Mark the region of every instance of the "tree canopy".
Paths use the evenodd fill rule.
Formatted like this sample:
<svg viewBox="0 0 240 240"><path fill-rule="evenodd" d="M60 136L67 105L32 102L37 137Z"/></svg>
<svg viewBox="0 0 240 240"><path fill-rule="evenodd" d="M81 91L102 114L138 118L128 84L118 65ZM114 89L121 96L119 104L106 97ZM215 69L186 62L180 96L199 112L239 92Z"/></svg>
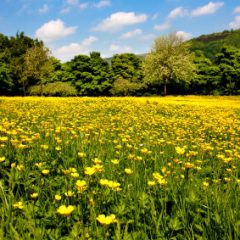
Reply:
<svg viewBox="0 0 240 240"><path fill-rule="evenodd" d="M149 83L156 82L163 83L164 87L164 95L167 95L167 84L172 81L179 81L190 82L194 74L195 66L193 63L193 55L189 52L187 44L183 43L183 39L176 34L176 33L172 33L168 35L156 38L153 44L152 48L150 52L146 57L143 65L145 77L145 82Z"/></svg>
<svg viewBox="0 0 240 240"><path fill-rule="evenodd" d="M240 49L239 38L240 30L234 31L226 31L202 36L184 43L175 33L165 36L161 36L154 41L151 50L148 54L137 55L132 53L115 54L112 58L104 59L99 52L91 52L88 56L79 53L70 61L62 63L51 55L49 51L41 41L28 37L22 32L18 33L14 36L8 37L0 33L0 95L19 95L72 96L111 96L132 95L137 96L159 94L203 94L226 95L236 95L240 93Z"/></svg>

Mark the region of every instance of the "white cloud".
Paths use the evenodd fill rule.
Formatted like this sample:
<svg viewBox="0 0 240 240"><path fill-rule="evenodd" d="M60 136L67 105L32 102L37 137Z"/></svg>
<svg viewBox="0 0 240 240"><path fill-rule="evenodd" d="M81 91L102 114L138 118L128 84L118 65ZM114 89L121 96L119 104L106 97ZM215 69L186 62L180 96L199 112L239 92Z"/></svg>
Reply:
<svg viewBox="0 0 240 240"><path fill-rule="evenodd" d="M128 53L133 51L131 47L127 46L123 46L116 44L112 44L111 43L110 48L109 50L113 53L116 54L116 53L120 54L121 53Z"/></svg>
<svg viewBox="0 0 240 240"><path fill-rule="evenodd" d="M99 8L107 7L111 5L111 1L109 0L102 0L98 2L93 4L94 7Z"/></svg>
<svg viewBox="0 0 240 240"><path fill-rule="evenodd" d="M230 22L229 26L230 26L231 29L239 29L240 27L240 15L238 16L236 16L234 20L235 21Z"/></svg>
<svg viewBox="0 0 240 240"><path fill-rule="evenodd" d="M63 46L57 49L53 50L53 55L59 59L63 62L69 61L70 60L75 56L79 54L83 54L88 55L92 50L91 51L91 46L94 42L98 40L96 37L92 36L91 36L78 43L70 43L69 45Z"/></svg>
<svg viewBox="0 0 240 240"><path fill-rule="evenodd" d="M192 34L187 32L182 31L178 31L177 30L176 35L179 37L184 41L188 40L192 38Z"/></svg>
<svg viewBox="0 0 240 240"><path fill-rule="evenodd" d="M105 19L93 29L95 31L101 31L114 32L119 30L127 26L145 22L147 19L147 15L145 14L138 14L138 15L133 12L117 12L112 14L107 18Z"/></svg>
<svg viewBox="0 0 240 240"><path fill-rule="evenodd" d="M47 13L49 10L49 8L47 4L45 4L40 8L39 8L38 12L42 14Z"/></svg>
<svg viewBox="0 0 240 240"><path fill-rule="evenodd" d="M77 27L66 27L64 23L64 22L59 19L55 20L53 20L46 23L38 29L37 30L35 34L35 37L46 42L49 42L63 38L76 32Z"/></svg>
<svg viewBox="0 0 240 240"><path fill-rule="evenodd" d="M156 24L154 27L154 29L158 31L164 31L170 28L171 26L169 22L165 22L161 24L156 25L158 24Z"/></svg>
<svg viewBox="0 0 240 240"><path fill-rule="evenodd" d="M240 13L240 6L238 6L234 9L234 13L238 13L236 14Z"/></svg>
<svg viewBox="0 0 240 240"><path fill-rule="evenodd" d="M203 15L211 14L215 13L218 9L224 5L224 2L209 2L208 4L201 7L197 8L193 10L192 10L191 14L194 18L195 17Z"/></svg>
<svg viewBox="0 0 240 240"><path fill-rule="evenodd" d="M82 3L77 6L81 9L86 9L89 5L89 3Z"/></svg>
<svg viewBox="0 0 240 240"><path fill-rule="evenodd" d="M142 30L140 29L136 29L132 31L130 31L125 33L120 36L121 39L127 39L132 38L138 36L142 34Z"/></svg>
<svg viewBox="0 0 240 240"><path fill-rule="evenodd" d="M182 7L178 7L174 9L169 13L169 14L167 18L170 19L174 19L179 16L182 17L187 15L188 14L187 10Z"/></svg>
<svg viewBox="0 0 240 240"><path fill-rule="evenodd" d="M70 8L68 7L64 7L66 8L61 9L60 13L62 14L66 14L70 12Z"/></svg>

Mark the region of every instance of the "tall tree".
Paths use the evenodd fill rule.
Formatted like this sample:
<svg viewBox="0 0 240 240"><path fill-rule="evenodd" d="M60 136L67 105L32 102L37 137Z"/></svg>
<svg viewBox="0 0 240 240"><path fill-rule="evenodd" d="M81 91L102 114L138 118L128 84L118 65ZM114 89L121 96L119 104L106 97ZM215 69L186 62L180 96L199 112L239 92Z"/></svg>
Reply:
<svg viewBox="0 0 240 240"><path fill-rule="evenodd" d="M43 87L44 83L46 83L47 79L53 71L54 69L54 62L55 64L54 58L52 58L48 49L43 45L36 45L31 48L27 50L26 54L24 56L24 68L23 73L21 77L21 81L23 85L24 95L26 94L26 88L30 80L34 81L34 84L39 84L41 90ZM42 89L41 92L42 94Z"/></svg>
<svg viewBox="0 0 240 240"><path fill-rule="evenodd" d="M227 94L230 95L235 94L239 94L240 92L240 50L234 47L230 46L223 46L220 52L216 56L216 63L219 67L221 75L221 87L223 94Z"/></svg>
<svg viewBox="0 0 240 240"><path fill-rule="evenodd" d="M194 56L188 51L188 47L186 43L183 43L183 39L175 33L172 33L168 35L156 38L154 42L150 52L146 57L144 61L143 67L145 76L145 83L152 83L156 82L164 84L164 95L167 96L167 84L171 81L181 81L190 82L194 74L195 66L193 63Z"/></svg>
<svg viewBox="0 0 240 240"><path fill-rule="evenodd" d="M219 67L213 63L210 59L206 57L202 51L198 50L197 50L195 54L194 64L196 65L196 74L194 79L192 80L190 85L191 93L196 94L219 94L221 93L219 87L220 82L221 78L220 71Z"/></svg>
<svg viewBox="0 0 240 240"><path fill-rule="evenodd" d="M103 59L101 57L100 53L96 52L91 52L90 56L82 55L75 56L71 61L67 63L68 69L72 74L74 78L73 82L78 91L78 95L95 95L93 96L102 95L107 95L109 89L111 85L111 81L110 76L111 74L108 63Z"/></svg>
<svg viewBox="0 0 240 240"><path fill-rule="evenodd" d="M142 59L136 55L132 53L125 53L121 54L117 54L113 56L111 63L112 68L113 72L113 78L114 82L112 86L111 93L115 95L130 95L135 94L141 89L145 86L144 85L142 81L143 80L142 63Z"/></svg>

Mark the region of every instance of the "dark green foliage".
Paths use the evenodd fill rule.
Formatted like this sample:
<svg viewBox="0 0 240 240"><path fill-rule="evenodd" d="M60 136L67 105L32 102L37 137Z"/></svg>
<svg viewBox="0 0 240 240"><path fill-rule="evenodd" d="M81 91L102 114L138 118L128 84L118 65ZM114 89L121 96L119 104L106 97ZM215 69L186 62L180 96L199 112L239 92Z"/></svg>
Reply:
<svg viewBox="0 0 240 240"><path fill-rule="evenodd" d="M211 60L204 56L204 54L200 51L196 51L196 56L194 62L197 68L197 74L195 78L191 81L190 87L191 91L196 94L215 94L215 92L220 82L220 71L219 67L213 64Z"/></svg>
<svg viewBox="0 0 240 240"><path fill-rule="evenodd" d="M111 73L110 68L107 62L101 58L100 53L96 52L91 52L90 57L83 55L79 55L69 62L66 65L68 72L72 74L72 81L78 91L78 94L82 96L92 95L93 96L103 95L107 95L109 90L111 86Z"/></svg>
<svg viewBox="0 0 240 240"><path fill-rule="evenodd" d="M189 41L191 44L190 50L194 51L199 50L203 51L204 55L211 59L214 59L217 53L219 53L221 49L224 45L228 45L240 48L240 40L239 42L240 36L240 29L238 30L224 31L219 33L215 33L207 35L203 35L197 38L193 39Z"/></svg>
<svg viewBox="0 0 240 240"><path fill-rule="evenodd" d="M7 95L11 94L11 92L13 88L12 73L10 69L8 67L6 63L4 63L0 62L0 95Z"/></svg>
<svg viewBox="0 0 240 240"><path fill-rule="evenodd" d="M126 53L122 54L115 54L111 60L111 64L113 73L113 78L114 82L112 86L111 93L114 95L134 95L139 94L137 93L142 91L145 86L143 82L142 60L141 58L134 54L130 53Z"/></svg>

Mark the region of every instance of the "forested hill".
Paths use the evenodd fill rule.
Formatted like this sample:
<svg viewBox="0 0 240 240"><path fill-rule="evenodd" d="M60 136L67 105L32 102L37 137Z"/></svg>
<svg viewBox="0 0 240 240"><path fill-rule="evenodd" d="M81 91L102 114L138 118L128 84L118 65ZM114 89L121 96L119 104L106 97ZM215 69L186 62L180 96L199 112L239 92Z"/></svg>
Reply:
<svg viewBox="0 0 240 240"><path fill-rule="evenodd" d="M217 33L208 34L206 35L202 35L196 38L190 40L189 42L191 46L191 51L193 51L200 50L204 52L205 56L211 59L214 59L215 55L220 52L222 47L225 45L232 46L236 47L240 49L240 29L237 30L225 31Z"/></svg>

